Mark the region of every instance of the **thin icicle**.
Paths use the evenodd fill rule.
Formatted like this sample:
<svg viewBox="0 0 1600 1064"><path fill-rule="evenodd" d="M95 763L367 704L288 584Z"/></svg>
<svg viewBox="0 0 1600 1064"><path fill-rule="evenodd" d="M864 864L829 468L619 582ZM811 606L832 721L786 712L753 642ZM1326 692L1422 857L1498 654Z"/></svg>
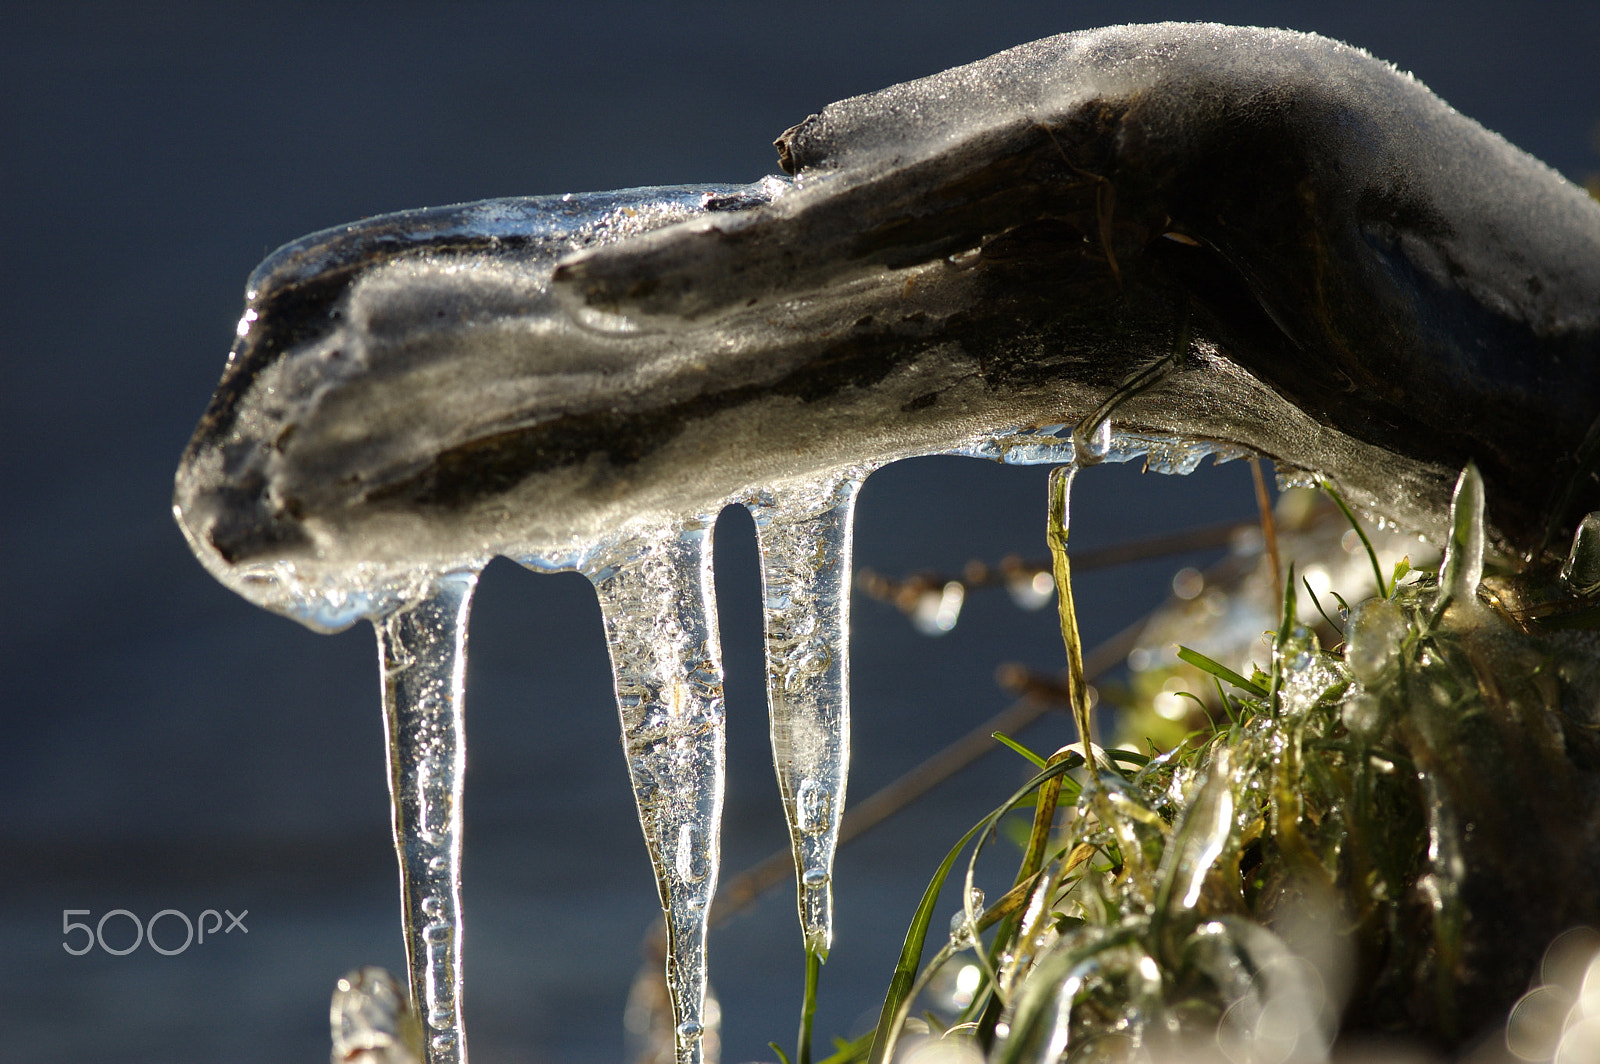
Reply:
<svg viewBox="0 0 1600 1064"><path fill-rule="evenodd" d="M393 834L400 863L404 933L411 998L425 1028L424 1047L427 1064L465 1064L467 1057L461 1018L461 922L460 901L461 806L465 751L463 714L467 621L478 572L459 572L439 577L430 596L375 621L384 694L384 715L388 737Z"/></svg>
<svg viewBox="0 0 1600 1064"><path fill-rule="evenodd" d="M707 920L718 877L721 817L725 780L725 729L723 679L711 575L712 516L617 538L594 550L582 568L598 592L608 641L630 778L668 925L667 981L673 1002L678 1062L700 1064L705 1021Z"/></svg>
<svg viewBox="0 0 1600 1064"><path fill-rule="evenodd" d="M853 470L817 484L759 492L746 502L755 520L762 561L767 686L774 765L787 818L796 869L799 913L807 950L826 957L832 941L832 873L848 773L849 741L848 672L848 610L851 573L851 528L855 504L866 470Z"/></svg>
<svg viewBox="0 0 1600 1064"><path fill-rule="evenodd" d="M1482 577L1486 536L1484 526L1485 499L1483 481L1475 463L1469 461L1459 475L1452 498L1450 537L1440 564L1439 595L1432 612L1435 620L1443 616L1445 609L1453 605L1465 615L1477 611L1477 590Z"/></svg>

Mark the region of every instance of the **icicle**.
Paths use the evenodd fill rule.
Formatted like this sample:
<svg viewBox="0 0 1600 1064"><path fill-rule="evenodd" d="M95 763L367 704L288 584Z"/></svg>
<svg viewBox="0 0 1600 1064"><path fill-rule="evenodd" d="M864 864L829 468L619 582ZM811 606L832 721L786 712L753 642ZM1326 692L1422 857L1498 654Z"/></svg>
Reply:
<svg viewBox="0 0 1600 1064"><path fill-rule="evenodd" d="M478 572L458 572L438 578L430 596L376 620L388 739L393 833L401 868L403 923L412 1001L425 1029L426 1064L466 1064L466 1049L461 1020L461 932L460 897L461 803L465 753L463 719L467 619Z"/></svg>
<svg viewBox="0 0 1600 1064"><path fill-rule="evenodd" d="M1600 512L1592 512L1584 517L1575 531L1569 553L1559 573L1562 585L1575 594L1590 595L1600 590Z"/></svg>
<svg viewBox="0 0 1600 1064"><path fill-rule="evenodd" d="M582 569L597 589L604 620L630 776L666 919L668 937L667 980L673 1003L678 1062L698 1064L702 1058L706 992L705 946L709 908L717 886L725 770L725 727L722 671L711 574L712 515L696 520L613 539L592 552Z"/></svg>
<svg viewBox="0 0 1600 1064"><path fill-rule="evenodd" d="M851 573L851 527L855 504L865 471L853 472L806 488L764 491L746 501L756 523L763 568L768 703L775 770L788 822L796 870L800 919L807 949L825 958L832 941L831 879L848 773L849 737L848 678L848 610Z"/></svg>
<svg viewBox="0 0 1600 1064"><path fill-rule="evenodd" d="M1457 605L1465 617L1477 610L1477 591L1482 575L1485 544L1484 515L1484 485L1475 463L1469 461L1460 474L1452 497L1450 537L1441 562L1438 599L1433 609L1433 619L1436 623L1450 605Z"/></svg>
<svg viewBox="0 0 1600 1064"><path fill-rule="evenodd" d="M1231 840L1234 823L1234 798L1231 778L1231 755L1228 747L1219 745L1207 773L1164 852L1160 869L1161 893L1155 911L1163 915L1173 910L1189 912L1197 907L1206 877Z"/></svg>

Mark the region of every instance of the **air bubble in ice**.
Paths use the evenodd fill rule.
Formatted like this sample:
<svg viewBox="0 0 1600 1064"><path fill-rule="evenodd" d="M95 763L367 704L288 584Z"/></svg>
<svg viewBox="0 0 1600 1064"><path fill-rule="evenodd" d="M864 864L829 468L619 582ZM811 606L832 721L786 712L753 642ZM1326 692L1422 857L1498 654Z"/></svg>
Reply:
<svg viewBox="0 0 1600 1064"><path fill-rule="evenodd" d="M704 879L709 871L709 863L705 846L695 825L683 823L680 827L676 847L676 869L680 878L687 882L696 883Z"/></svg>
<svg viewBox="0 0 1600 1064"><path fill-rule="evenodd" d="M807 834L814 834L826 830L829 825L832 802L827 787L813 780L805 780L797 791L798 823L801 831Z"/></svg>

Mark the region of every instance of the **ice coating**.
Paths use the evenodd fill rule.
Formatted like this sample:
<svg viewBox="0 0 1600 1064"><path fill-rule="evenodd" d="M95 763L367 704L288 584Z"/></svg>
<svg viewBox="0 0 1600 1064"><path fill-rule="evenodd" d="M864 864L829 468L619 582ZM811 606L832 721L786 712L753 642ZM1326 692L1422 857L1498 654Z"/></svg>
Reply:
<svg viewBox="0 0 1600 1064"><path fill-rule="evenodd" d="M679 1064L699 1064L707 983L705 949L709 910L718 882L721 818L725 780L725 721L722 671L711 568L712 529L714 513L695 520L620 534L590 553L582 568L598 592L612 665L628 769L665 916L668 942L667 981L672 996Z"/></svg>
<svg viewBox="0 0 1600 1064"><path fill-rule="evenodd" d="M1171 24L1072 34L1012 50L972 66L832 106L781 139L798 185L711 186L481 204L379 218L290 245L256 272L232 365L185 458L176 497L182 523L213 573L259 602L292 579L329 600L350 594L344 574L364 565L366 584L412 562L445 569L489 554L570 550L644 513L695 513L764 483L942 450L972 433L1073 422L1193 324L1192 355L1118 415L1129 430L1226 441L1335 479L1357 503L1439 535L1454 475L1469 457L1484 471L1492 539L1525 551L1559 539L1599 501L1593 482L1556 506L1600 399L1600 204L1382 63L1321 37ZM333 625L362 611L358 603L311 619Z"/></svg>
<svg viewBox="0 0 1600 1064"><path fill-rule="evenodd" d="M375 622L383 687L384 718L388 737L393 834L401 870L401 897L411 999L422 1025L427 1064L464 1064L467 1058L461 1019L461 959L462 925L460 895L462 800L465 763L464 711L467 621L477 572L447 574L435 580L428 596Z"/></svg>
<svg viewBox="0 0 1600 1064"><path fill-rule="evenodd" d="M848 663L848 607L851 578L851 526L855 502L867 470L853 470L817 483L783 486L758 493L746 502L755 521L762 564L767 682L773 757L794 854L801 925L808 951L826 956L832 941L832 875L848 772L849 744Z"/></svg>
<svg viewBox="0 0 1600 1064"><path fill-rule="evenodd" d="M710 517L731 501L751 506L762 536L774 753L795 847L803 929L812 951L828 947L831 856L843 802L847 724L845 653L850 501L864 471L912 454L960 453L1019 463L1071 461L1072 443L1059 434L1159 360L1174 360L1157 384L1119 404L1110 460L1149 452L1155 467L1186 472L1203 454L1253 452L1334 479L1357 504L1437 537L1445 532L1453 477L1470 458L1482 472L1490 542L1529 555L1561 542L1600 498L1585 440L1600 402L1600 205L1387 65L1335 41L1279 31L1167 24L1072 33L824 109L778 139L786 180L493 201L385 216L307 237L276 252L252 276L230 364L179 468L174 508L189 543L214 576L249 599L325 631L372 618L380 634L412 989L431 1062L465 1059L460 1035L459 770L464 627L471 577L496 553L538 568L584 570L601 597L635 794L668 915L680 1058L695 1059L704 986L704 916L715 882L722 763L720 669L707 582Z"/></svg>
<svg viewBox="0 0 1600 1064"><path fill-rule="evenodd" d="M251 277L238 336L221 384L183 460L175 498L179 522L200 558L219 579L253 601L321 629L335 630L416 599L430 572L480 568L494 554L549 557L565 565L638 512L607 470L572 469L570 439L536 497L495 499L477 508L455 504L449 495L470 490L448 474L466 464L479 485L516 483L512 460L529 470L548 466L537 431L584 438L598 462L610 447L644 447L620 425L607 434L616 392L646 392L669 401L673 366L690 360L681 352L600 338L555 309L548 293L549 273L560 256L709 210L747 209L784 189L776 179L748 186L708 185L491 201L387 215L309 236L276 251ZM519 433L520 450L509 454L495 444Z"/></svg>
<svg viewBox="0 0 1600 1064"><path fill-rule="evenodd" d="M1454 474L1471 457L1485 473L1495 540L1523 552L1538 550L1600 500L1578 450L1600 403L1600 205L1544 165L1450 108L1414 79L1356 49L1309 34L1207 25L1168 24L1085 31L1028 44L958 69L831 105L780 136L777 147L798 191L751 215L699 220L580 257L557 272L583 304L657 322L728 320L750 301L780 300L951 254L981 270L1077 242L1099 248L1101 273L1118 281L1098 296L1117 308L1191 305L1196 336L1311 420L1280 411L1258 426L1239 420L1254 398L1222 374L1199 394L1182 395L1181 377L1124 414L1133 426L1236 441L1291 465L1332 476L1369 508L1438 535ZM1066 256L1052 259L1054 298L1096 298L1060 270ZM1588 505L1561 500L1562 484L1581 478Z"/></svg>
<svg viewBox="0 0 1600 1064"><path fill-rule="evenodd" d="M382 968L368 967L347 973L338 980L330 1007L330 1023L333 1047L332 1060L341 1064L421 1064L413 1044L415 1040L414 1021L404 992Z"/></svg>

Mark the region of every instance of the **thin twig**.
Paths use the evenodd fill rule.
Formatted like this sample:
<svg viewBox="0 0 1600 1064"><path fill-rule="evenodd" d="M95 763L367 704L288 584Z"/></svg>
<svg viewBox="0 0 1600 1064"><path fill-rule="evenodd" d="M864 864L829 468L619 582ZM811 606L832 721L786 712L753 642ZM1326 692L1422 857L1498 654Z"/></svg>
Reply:
<svg viewBox="0 0 1600 1064"><path fill-rule="evenodd" d="M1274 516L1259 459L1252 455L1248 459L1251 470L1264 545L1271 569L1275 596L1275 601L1281 601L1285 593Z"/></svg>
<svg viewBox="0 0 1600 1064"><path fill-rule="evenodd" d="M1231 546L1239 535L1258 527L1256 520L1215 524L1133 541L1075 551L1072 560L1073 569L1080 572L1138 562L1183 553ZM917 597L925 590L944 587L951 582L959 582L969 591L980 588L1005 585L1013 579L1051 572L1053 564L1047 560L1026 562L1013 556L995 567L978 561L968 563L960 578L932 572L917 573L897 581L866 569L858 574L858 585L869 597L903 606L907 603L914 607Z"/></svg>
<svg viewBox="0 0 1600 1064"><path fill-rule="evenodd" d="M840 847L874 828L998 746L990 734L997 730L1013 735L1051 711L1054 705L1050 700L1030 695L1017 701L846 812L841 824L839 840ZM786 846L727 882L718 893L710 919L711 927L720 926L771 887L794 878L792 851ZM1091 681L1125 661L1151 615L1146 615L1095 648L1084 660L1084 674Z"/></svg>

